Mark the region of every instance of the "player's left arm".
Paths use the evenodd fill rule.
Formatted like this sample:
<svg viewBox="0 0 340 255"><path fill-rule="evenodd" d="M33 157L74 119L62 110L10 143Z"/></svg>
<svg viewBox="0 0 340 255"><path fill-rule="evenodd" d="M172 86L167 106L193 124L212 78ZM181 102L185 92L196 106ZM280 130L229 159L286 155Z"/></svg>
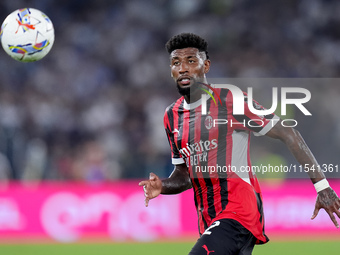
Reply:
<svg viewBox="0 0 340 255"><path fill-rule="evenodd" d="M319 169L317 161L309 148L305 142L301 135L296 129L289 127L284 127L280 124L276 124L266 135L272 138L278 139L285 143L288 148L299 163L304 166L305 170L308 174L317 191L317 196L314 213L313 212L312 219L313 219L317 216L320 209L323 208L328 214L336 227L339 228L339 225L333 213L335 213L340 219L340 200L336 193L329 185L323 172Z"/></svg>

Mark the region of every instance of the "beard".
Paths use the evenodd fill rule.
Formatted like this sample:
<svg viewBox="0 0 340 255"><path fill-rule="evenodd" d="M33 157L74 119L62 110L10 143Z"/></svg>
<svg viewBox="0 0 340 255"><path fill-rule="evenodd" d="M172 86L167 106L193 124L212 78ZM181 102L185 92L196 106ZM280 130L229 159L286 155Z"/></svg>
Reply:
<svg viewBox="0 0 340 255"><path fill-rule="evenodd" d="M180 95L185 96L190 96L190 94L191 88L189 87L180 87L177 83L177 89Z"/></svg>

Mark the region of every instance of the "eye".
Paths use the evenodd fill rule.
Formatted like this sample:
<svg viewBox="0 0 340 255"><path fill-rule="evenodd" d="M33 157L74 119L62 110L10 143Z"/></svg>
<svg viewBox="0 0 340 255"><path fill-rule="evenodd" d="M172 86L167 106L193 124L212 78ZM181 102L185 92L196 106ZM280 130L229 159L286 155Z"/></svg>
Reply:
<svg viewBox="0 0 340 255"><path fill-rule="evenodd" d="M181 63L178 61L174 61L172 64L172 65L177 66Z"/></svg>

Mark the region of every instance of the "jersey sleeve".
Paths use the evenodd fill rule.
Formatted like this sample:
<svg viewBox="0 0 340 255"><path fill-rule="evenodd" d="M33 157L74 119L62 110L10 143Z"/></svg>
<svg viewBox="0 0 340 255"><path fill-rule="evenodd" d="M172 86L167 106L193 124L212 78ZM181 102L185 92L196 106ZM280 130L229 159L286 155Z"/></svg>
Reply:
<svg viewBox="0 0 340 255"><path fill-rule="evenodd" d="M185 163L184 159L183 159L181 154L179 151L175 142L175 139L173 131L171 127L169 118L168 113L168 111L166 111L164 115L164 126L165 130L168 140L171 150L172 165L176 165Z"/></svg>
<svg viewBox="0 0 340 255"><path fill-rule="evenodd" d="M255 100L251 101L254 110L258 111L257 114L253 113L250 109L248 103L249 99L246 93L244 93L244 115L237 115L233 114L233 118L239 124L237 129L245 129L254 132L255 135L264 135L268 132L279 122L280 118L276 115L274 113L270 114L262 115L261 112L267 110ZM232 104L228 103L228 107L232 107Z"/></svg>

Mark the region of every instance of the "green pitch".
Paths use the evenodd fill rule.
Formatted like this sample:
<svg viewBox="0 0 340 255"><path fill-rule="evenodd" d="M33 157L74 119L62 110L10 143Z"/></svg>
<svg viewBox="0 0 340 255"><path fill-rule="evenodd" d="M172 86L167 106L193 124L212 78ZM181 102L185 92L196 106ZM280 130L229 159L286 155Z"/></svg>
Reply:
<svg viewBox="0 0 340 255"><path fill-rule="evenodd" d="M76 254L87 255L141 255L187 255L194 243L192 242L160 242L158 243L96 243L58 244L1 244L0 246L1 254L16 255L72 255ZM265 245L260 246L256 246L253 255L267 255L306 254L310 255L331 254L338 254L340 247L340 241L306 241L304 242L271 242Z"/></svg>

